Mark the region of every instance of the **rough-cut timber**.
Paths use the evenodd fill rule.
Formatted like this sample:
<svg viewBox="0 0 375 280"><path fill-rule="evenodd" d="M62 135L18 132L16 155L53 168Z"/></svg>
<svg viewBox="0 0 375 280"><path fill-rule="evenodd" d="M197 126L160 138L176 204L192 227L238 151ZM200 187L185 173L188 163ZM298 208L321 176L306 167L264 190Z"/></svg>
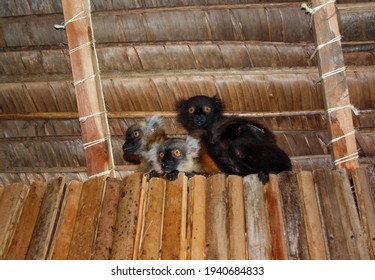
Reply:
<svg viewBox="0 0 375 280"><path fill-rule="evenodd" d="M313 172L315 185L319 204L319 209L324 235L327 254L327 258L336 260L343 259L350 259L349 251L346 244L345 233L342 226L341 219L347 218L340 215L339 203L336 196L334 186L334 181L331 174L328 170L317 170Z"/></svg>
<svg viewBox="0 0 375 280"><path fill-rule="evenodd" d="M358 159L354 156L357 150L356 142L354 134L347 134L354 131L351 108L340 108L351 105L345 71L342 71L324 78L323 75L339 69L345 66L340 41L336 41L321 48L317 51L319 72L322 80L323 93L328 120L328 128L332 141L332 150L331 154L337 168L346 168L349 172L359 167ZM319 9L316 13L312 15L313 19L314 33L317 46L325 44L340 35L336 6L333 2ZM314 7L327 3L330 0L311 0ZM345 137L336 141L337 138L345 136ZM330 113L329 110L335 110Z"/></svg>
<svg viewBox="0 0 375 280"><path fill-rule="evenodd" d="M353 178L356 198L358 206L359 213L364 235L366 239L366 244L369 251L369 255L371 259L375 259L375 206L374 197L371 193L370 184L368 177L366 175L366 170L362 168L353 171Z"/></svg>
<svg viewBox="0 0 375 280"><path fill-rule="evenodd" d="M226 187L226 179L224 174L217 174L212 176L207 179L206 206L206 257L208 260L217 259L221 260L228 259L229 240L227 219L228 221L227 204L228 195Z"/></svg>
<svg viewBox="0 0 375 280"><path fill-rule="evenodd" d="M244 191L243 178L240 176L232 175L227 176L228 207L228 212L229 234L229 259L236 260L246 260L246 241L245 234L246 230L245 219Z"/></svg>
<svg viewBox="0 0 375 280"><path fill-rule="evenodd" d="M25 259L30 242L37 219L43 199L46 190L47 184L43 182L34 182L30 187L30 189L24 205L22 211L20 218L15 229L15 232L10 245L5 259L12 260L21 260Z"/></svg>
<svg viewBox="0 0 375 280"><path fill-rule="evenodd" d="M152 178L149 182L148 188L147 199L144 212L143 225L142 230L140 233L140 246L138 258L146 260L156 260L160 259L160 252L162 247L163 221L164 213L165 197L166 181L162 179L158 178Z"/></svg>
<svg viewBox="0 0 375 280"><path fill-rule="evenodd" d="M37 260L42 260L47 258L50 244L53 239L54 235L54 228L56 224L58 217L59 207L61 206L61 202L65 189L65 177L60 177L55 179L48 182L47 188L44 196L35 227L30 243L26 257L26 259Z"/></svg>
<svg viewBox="0 0 375 280"><path fill-rule="evenodd" d="M22 209L24 205L24 201L27 196L29 191L29 187L21 183L15 183L6 187L3 194L0 198L0 255L0 259L4 259L13 236L15 227L20 217Z"/></svg>
<svg viewBox="0 0 375 280"><path fill-rule="evenodd" d="M165 201L163 225L162 243L161 260L171 260L186 259L186 246L185 242L186 234L187 196L187 177L181 172L175 181L168 181L166 185Z"/></svg>
<svg viewBox="0 0 375 280"><path fill-rule="evenodd" d="M357 208L355 202L351 185L348 178L347 171L343 169L332 171L332 174L334 182L334 189L336 193L338 203L340 211L342 224L350 257L352 259L358 260L359 259L369 259L369 255L368 250L366 247L366 237L361 227Z"/></svg>
<svg viewBox="0 0 375 280"><path fill-rule="evenodd" d="M116 224L118 205L120 193L120 189L121 181L111 178L107 180L106 187L101 210L100 219L98 226L97 235L95 241L94 250L93 254L92 259L101 260L106 260L110 259L112 249L113 241L113 237Z"/></svg>
<svg viewBox="0 0 375 280"><path fill-rule="evenodd" d="M272 247L269 224L268 212L263 184L260 182L257 174L245 176L244 179L244 192L245 206L247 241L247 249L248 259L253 260L267 260L271 259Z"/></svg>
<svg viewBox="0 0 375 280"><path fill-rule="evenodd" d="M76 1L63 0L62 2L65 21L69 21L83 11L85 13L80 15L81 19L71 22L66 26L66 30L70 52L70 56L78 108L80 118L87 118L80 121L83 145L84 143L86 161L88 175L93 176L98 174L114 176L114 166L110 134L99 72L99 66L96 56L95 43L90 11L90 2L86 0ZM85 46L88 42L90 44Z"/></svg>
<svg viewBox="0 0 375 280"><path fill-rule="evenodd" d="M199 175L197 175L190 179L189 198L189 204L188 227L188 243L190 250L187 259L198 260L204 260L206 257L205 253L206 243L206 192L207 186L206 177Z"/></svg>
<svg viewBox="0 0 375 280"><path fill-rule="evenodd" d="M78 211L79 204L82 188L83 183L78 181L72 180L74 181L70 181L68 185L64 195L64 199L61 205L61 209L60 214L53 241L50 249L48 258L56 260L63 260L68 258L69 250L72 239L73 233Z"/></svg>
<svg viewBox="0 0 375 280"><path fill-rule="evenodd" d="M134 243L138 224L140 220L139 211L141 200L142 181L143 179L142 174L138 173L127 175L122 184L119 194L117 212L113 235L113 242L111 255L111 259L124 260L129 260L135 258L133 257L134 247L138 245Z"/></svg>
<svg viewBox="0 0 375 280"><path fill-rule="evenodd" d="M323 260L327 259L323 233L322 229L322 225L320 219L318 203L315 190L312 172L302 171L297 176L298 183L298 187L300 192L301 202L303 206L303 211L305 219L307 240L310 254L310 258L314 260Z"/></svg>
<svg viewBox="0 0 375 280"><path fill-rule="evenodd" d="M272 249L272 259L283 260L288 260L288 252L283 215L281 201L281 196L279 188L277 175L271 174L269 175L270 181L265 187L265 191L269 216L270 233L270 237Z"/></svg>
<svg viewBox="0 0 375 280"><path fill-rule="evenodd" d="M291 172L284 172L279 175L279 182L283 212L288 251L288 259L309 259L310 255L308 245L305 221L303 206L300 195L297 183L297 177L295 173Z"/></svg>
<svg viewBox="0 0 375 280"><path fill-rule="evenodd" d="M94 242L96 237L98 223L100 216L100 212L106 180L96 177L85 182L82 187L81 195L73 234L69 252L68 259L77 260L88 260L92 258Z"/></svg>

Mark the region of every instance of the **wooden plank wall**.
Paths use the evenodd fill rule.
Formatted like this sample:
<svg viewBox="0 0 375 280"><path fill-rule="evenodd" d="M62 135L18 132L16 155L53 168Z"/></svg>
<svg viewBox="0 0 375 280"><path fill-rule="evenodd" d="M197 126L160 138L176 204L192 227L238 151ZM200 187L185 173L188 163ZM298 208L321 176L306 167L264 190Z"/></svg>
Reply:
<svg viewBox="0 0 375 280"><path fill-rule="evenodd" d="M65 177L56 178L47 183L35 182L30 186L22 184L13 184L0 188L0 259L165 259L169 260L200 259L375 259L375 223L374 166L356 169L349 177L344 169L332 171L324 170L293 172L286 172L270 176L270 182L263 186L256 175L240 176L217 174L206 177L198 174L189 180L181 173L176 181L172 182L159 178L148 179L141 173L130 174L122 180L114 179L96 178L83 182L73 180L68 182Z"/></svg>

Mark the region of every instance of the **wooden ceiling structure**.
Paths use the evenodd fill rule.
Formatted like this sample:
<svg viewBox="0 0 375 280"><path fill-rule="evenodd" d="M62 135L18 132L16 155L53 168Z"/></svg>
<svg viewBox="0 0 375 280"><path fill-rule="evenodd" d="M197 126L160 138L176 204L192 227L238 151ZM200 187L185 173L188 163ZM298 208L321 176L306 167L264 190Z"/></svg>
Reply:
<svg viewBox="0 0 375 280"><path fill-rule="evenodd" d="M174 105L177 100L200 94L217 95L223 100L226 113L246 116L262 123L275 132L279 145L291 156L295 170L309 170L333 167L330 152L328 127L317 56L310 58L316 47L310 15L301 9L302 1L262 0L187 0L173 1L155 0L123 1L109 0L105 1L93 0L91 4L93 28L105 103L108 118L116 175L121 176L137 168L123 160L121 147L127 127L148 115L159 114L164 117L168 135L185 135L186 131L176 122ZM86 179L86 160L84 151L67 36L65 30L55 30L54 25L64 22L61 0L12 1L4 0L0 4L0 184L39 179L47 180L57 175L64 175L70 178ZM338 19L350 101L355 109L352 114L360 165L375 164L375 2L361 0L336 0Z"/></svg>

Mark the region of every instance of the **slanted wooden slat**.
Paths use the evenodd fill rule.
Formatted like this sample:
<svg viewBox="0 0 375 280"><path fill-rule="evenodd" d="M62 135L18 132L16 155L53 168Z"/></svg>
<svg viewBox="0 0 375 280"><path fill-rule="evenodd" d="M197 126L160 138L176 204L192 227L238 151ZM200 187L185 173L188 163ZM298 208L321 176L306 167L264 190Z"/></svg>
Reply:
<svg viewBox="0 0 375 280"><path fill-rule="evenodd" d="M190 248L190 253L187 258L194 260L204 260L206 257L205 253L206 243L206 191L207 187L206 178L201 175L196 175L190 180L189 199L189 204L188 235L188 244Z"/></svg>
<svg viewBox="0 0 375 280"><path fill-rule="evenodd" d="M336 168L345 168L350 172L359 166L358 160L354 155L357 151L355 135L352 133L354 130L351 108L347 106L351 105L345 71L339 71L338 73L331 75L332 71L340 69L345 66L343 56L340 40L327 45L326 43L340 36L337 11L335 3L328 3L329 0L312 0L313 8L324 4L319 11L313 14L313 27L315 39L317 46L325 44L325 46L320 48L317 53L319 73L321 77L326 74L330 74L327 77L322 79L322 89L326 110L334 110L327 115L328 128L332 140L341 139L337 141L333 141L331 147L332 151L331 153L334 161L338 161L348 157L346 161L336 163Z"/></svg>
<svg viewBox="0 0 375 280"><path fill-rule="evenodd" d="M50 249L48 258L58 260L64 260L68 258L69 250L72 239L73 233L78 211L79 204L82 188L83 183L78 181L72 180L74 181L70 181L67 187L61 209L60 214L56 228L56 232Z"/></svg>
<svg viewBox="0 0 375 280"><path fill-rule="evenodd" d="M39 213L27 254L25 259L40 260L46 259L48 253L49 247L53 237L53 232L56 222L58 213L65 187L65 177L59 177L48 182L47 187Z"/></svg>
<svg viewBox="0 0 375 280"><path fill-rule="evenodd" d="M90 6L90 0L71 1L63 0L62 3L65 21L68 21L82 12L81 19L70 22L66 27L66 32L70 54L71 64L77 102L79 116L84 118L89 117L80 122L82 135L82 140L84 144L88 144L85 149L85 153L88 176L93 176L98 174L102 174L114 176L114 165L111 141L104 99L100 77L98 61L96 55L95 42L92 24Z"/></svg>
<svg viewBox="0 0 375 280"><path fill-rule="evenodd" d="M20 217L22 209L24 205L24 201L29 191L29 187L21 183L16 183L5 187L3 195L0 198L0 259L4 259L13 236L16 225Z"/></svg>
<svg viewBox="0 0 375 280"><path fill-rule="evenodd" d="M219 260L228 259L229 239L227 223L227 200L226 179L224 174L211 175L207 180L206 205L206 258L210 260Z"/></svg>
<svg viewBox="0 0 375 280"><path fill-rule="evenodd" d="M72 239L69 250L68 259L73 260L87 260L92 258L93 248L97 231L97 224L98 224L101 206L106 181L103 178L95 177L83 183L77 216L74 228Z"/></svg>
<svg viewBox="0 0 375 280"><path fill-rule="evenodd" d="M175 181L167 181L166 188L164 214L163 225L162 244L161 259L166 260L172 260L185 259L186 257L185 251L186 247L185 241L186 239L186 210L187 184L187 177L181 172Z"/></svg>
<svg viewBox="0 0 375 280"><path fill-rule="evenodd" d="M271 241L269 224L268 213L263 184L260 182L257 174L245 176L244 179L244 191L247 237L247 247L248 259L253 260L267 260L272 259L272 243Z"/></svg>
<svg viewBox="0 0 375 280"><path fill-rule="evenodd" d="M117 212L119 199L121 182L118 180L112 178L107 180L101 211L100 220L98 226L97 236L96 237L92 259L101 260L106 260L110 259L112 249L113 239L117 216Z"/></svg>
<svg viewBox="0 0 375 280"><path fill-rule="evenodd" d="M166 181L162 179L158 178L152 178L149 182L148 190L147 199L145 207L145 214L143 226L141 233L140 247L139 254L138 258L146 260L156 260L160 259L160 251L162 247L161 240L162 242L162 230L164 210L165 198Z"/></svg>
<svg viewBox="0 0 375 280"><path fill-rule="evenodd" d="M335 183L329 170L317 170L313 172L320 213L327 251L327 258L334 260L345 259L350 259L350 255L346 244L345 233L342 226L341 219L346 217L341 217L339 206L335 192L334 185Z"/></svg>
<svg viewBox="0 0 375 280"><path fill-rule="evenodd" d="M243 178L240 176L232 175L227 176L228 194L228 211L229 233L229 259L236 260L246 260L246 241L245 234L246 230L245 219L244 191Z"/></svg>
<svg viewBox="0 0 375 280"><path fill-rule="evenodd" d="M7 254L5 258L9 260L21 260L25 259L29 245L38 216L41 206L46 189L47 184L43 182L34 182L30 187L29 193L27 197L19 220L16 226L15 232Z"/></svg>
<svg viewBox="0 0 375 280"><path fill-rule="evenodd" d="M139 218L140 196L142 184L142 173L134 173L125 177L121 186L119 193L117 212L114 230L112 250L110 258L120 260L118 259L128 260L133 259L133 255L135 243L135 238L138 222L139 224Z"/></svg>
<svg viewBox="0 0 375 280"><path fill-rule="evenodd" d="M303 206L300 195L297 183L297 177L295 173L291 172L284 172L279 174L279 186L281 197L287 242L289 256L287 257L290 259L309 259L310 257L307 238L304 214Z"/></svg>
<svg viewBox="0 0 375 280"><path fill-rule="evenodd" d="M310 254L310 258L314 260L322 260L327 259L323 233L320 218L317 198L316 197L312 172L305 171L301 171L297 176L300 194L305 220L307 239Z"/></svg>
<svg viewBox="0 0 375 280"><path fill-rule="evenodd" d="M144 174L142 180L140 194L138 210L137 222L136 231L134 239L133 259L136 260L138 259L139 255L140 246L142 237L142 232L144 223L145 213L145 209L147 193L148 187L147 174Z"/></svg>
<svg viewBox="0 0 375 280"><path fill-rule="evenodd" d="M369 253L366 247L365 236L361 227L358 211L349 180L345 169L340 169L332 172L334 182L334 186L340 211L341 216L341 220L348 249L351 259L369 259Z"/></svg>
<svg viewBox="0 0 375 280"><path fill-rule="evenodd" d="M288 252L283 215L281 201L281 196L278 183L278 179L276 175L270 173L270 180L268 184L266 184L265 189L266 194L269 217L270 231L270 236L272 245L272 259L280 260L284 260L288 259Z"/></svg>
<svg viewBox="0 0 375 280"><path fill-rule="evenodd" d="M374 198L371 194L371 189L369 179L367 173L365 169L361 168L354 170L352 174L354 183L356 199L357 199L359 213L362 226L363 230L366 240L366 244L369 251L369 255L371 259L375 259L375 205Z"/></svg>

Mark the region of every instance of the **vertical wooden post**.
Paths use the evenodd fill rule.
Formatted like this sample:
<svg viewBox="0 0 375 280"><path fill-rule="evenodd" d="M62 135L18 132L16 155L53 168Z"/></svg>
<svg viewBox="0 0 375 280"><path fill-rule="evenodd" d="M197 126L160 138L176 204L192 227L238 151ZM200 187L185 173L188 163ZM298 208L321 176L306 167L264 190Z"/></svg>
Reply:
<svg viewBox="0 0 375 280"><path fill-rule="evenodd" d="M63 0L62 3L65 22L64 26L66 30L71 61L73 78L74 82L81 128L83 145L85 151L87 170L88 176L96 176L109 175L114 177L114 164L111 143L109 128L100 78L91 18L90 4L90 0L83 0L75 1Z"/></svg>
<svg viewBox="0 0 375 280"><path fill-rule="evenodd" d="M340 35L335 4L332 0L312 0L312 4L315 9L309 11L312 13L315 40L317 45L317 49L319 73L321 78L323 92L327 114L328 129L331 137L331 154L334 162L337 169L346 168L349 172L359 167L357 149L355 138L353 122L352 118L348 88L346 79L342 49L341 48Z"/></svg>

